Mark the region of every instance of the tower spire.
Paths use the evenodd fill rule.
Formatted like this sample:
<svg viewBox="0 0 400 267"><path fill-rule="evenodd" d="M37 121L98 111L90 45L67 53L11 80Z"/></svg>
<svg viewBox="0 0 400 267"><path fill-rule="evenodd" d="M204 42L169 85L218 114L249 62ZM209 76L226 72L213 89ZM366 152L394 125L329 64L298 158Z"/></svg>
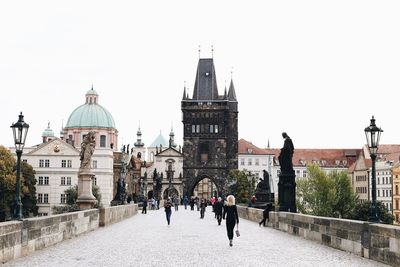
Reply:
<svg viewBox="0 0 400 267"><path fill-rule="evenodd" d="M186 100L186 81L184 81L184 88L182 100Z"/></svg>
<svg viewBox="0 0 400 267"><path fill-rule="evenodd" d="M199 58L200 60L201 54L200 56L201 52L201 47L199 44L198 48L198 52Z"/></svg>
<svg viewBox="0 0 400 267"><path fill-rule="evenodd" d="M144 145L144 144L141 139L142 134L140 128L140 122L139 120L139 125L137 133L137 140L134 144L135 147L143 147Z"/></svg>
<svg viewBox="0 0 400 267"><path fill-rule="evenodd" d="M231 78L230 87L229 85L228 100L231 101L237 101L235 90L233 82L233 81Z"/></svg>

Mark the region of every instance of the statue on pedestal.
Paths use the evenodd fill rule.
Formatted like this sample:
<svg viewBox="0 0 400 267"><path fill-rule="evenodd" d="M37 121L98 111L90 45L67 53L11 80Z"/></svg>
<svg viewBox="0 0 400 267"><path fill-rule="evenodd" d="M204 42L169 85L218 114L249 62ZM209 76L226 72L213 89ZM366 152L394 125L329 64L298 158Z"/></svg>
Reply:
<svg viewBox="0 0 400 267"><path fill-rule="evenodd" d="M91 169L91 158L94 152L96 143L95 140L95 132L91 131L85 137L82 143L81 144L80 158L81 162L80 167L82 169Z"/></svg>
<svg viewBox="0 0 400 267"><path fill-rule="evenodd" d="M81 145L80 158L81 162L80 167L78 174L78 197L76 202L81 210L87 209L91 209L97 202L96 198L92 195L92 180L95 174L91 172L91 159L95 149L96 144L95 139L95 131L90 131L85 137Z"/></svg>
<svg viewBox="0 0 400 267"><path fill-rule="evenodd" d="M293 212L297 212L296 203L296 193L295 172L293 168L293 162L294 146L292 141L285 131L284 133L283 131L282 136L285 140L284 145L279 156L279 161L281 172L279 176L278 189L278 199L279 211Z"/></svg>
<svg viewBox="0 0 400 267"><path fill-rule="evenodd" d="M281 172L283 174L290 174L294 172L293 168L293 164L292 160L294 151L294 147L293 143L291 139L287 134L286 132L282 132L282 137L285 139L283 148L281 150L279 157L278 156Z"/></svg>

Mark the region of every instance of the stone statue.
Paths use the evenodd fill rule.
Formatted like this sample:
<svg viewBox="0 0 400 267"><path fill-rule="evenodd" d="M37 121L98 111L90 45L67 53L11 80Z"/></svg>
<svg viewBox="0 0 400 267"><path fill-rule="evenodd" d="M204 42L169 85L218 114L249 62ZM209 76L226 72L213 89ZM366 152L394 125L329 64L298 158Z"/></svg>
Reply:
<svg viewBox="0 0 400 267"><path fill-rule="evenodd" d="M294 172L293 168L293 164L292 160L294 151L294 146L291 139L287 134L286 132L282 132L282 137L285 139L283 149L282 147L281 152L278 158L282 174L290 174Z"/></svg>
<svg viewBox="0 0 400 267"><path fill-rule="evenodd" d="M91 169L91 158L94 152L96 143L95 140L95 133L94 131L90 131L85 137L82 143L81 144L80 158L81 162L80 168L83 169Z"/></svg>
<svg viewBox="0 0 400 267"><path fill-rule="evenodd" d="M261 181L257 184L256 190L256 193L270 193L271 191L270 189L269 174L266 170L263 170L263 180L262 178L258 179Z"/></svg>

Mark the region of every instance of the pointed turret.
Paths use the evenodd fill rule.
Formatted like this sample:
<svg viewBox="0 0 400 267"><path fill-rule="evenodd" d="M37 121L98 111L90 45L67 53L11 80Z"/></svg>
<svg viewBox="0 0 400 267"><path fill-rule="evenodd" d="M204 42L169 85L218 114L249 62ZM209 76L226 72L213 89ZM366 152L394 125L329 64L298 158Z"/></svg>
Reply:
<svg viewBox="0 0 400 267"><path fill-rule="evenodd" d="M216 77L214 64L212 58L205 59L199 59L193 95L192 100L218 100L218 90L216 81Z"/></svg>
<svg viewBox="0 0 400 267"><path fill-rule="evenodd" d="M142 132L141 134L140 125L139 123L139 127L137 133L137 140L134 144L135 147L143 147L144 145L144 144L141 140Z"/></svg>
<svg viewBox="0 0 400 267"><path fill-rule="evenodd" d="M228 100L231 101L236 101L237 103L237 100L234 86L233 81L231 78L230 87L229 85Z"/></svg>
<svg viewBox="0 0 400 267"><path fill-rule="evenodd" d="M186 91L186 87L184 87L183 95L182 100L186 100L187 99L186 96L187 96Z"/></svg>
<svg viewBox="0 0 400 267"><path fill-rule="evenodd" d="M228 100L228 97L226 85L225 84L224 94L224 98L222 99L227 100Z"/></svg>

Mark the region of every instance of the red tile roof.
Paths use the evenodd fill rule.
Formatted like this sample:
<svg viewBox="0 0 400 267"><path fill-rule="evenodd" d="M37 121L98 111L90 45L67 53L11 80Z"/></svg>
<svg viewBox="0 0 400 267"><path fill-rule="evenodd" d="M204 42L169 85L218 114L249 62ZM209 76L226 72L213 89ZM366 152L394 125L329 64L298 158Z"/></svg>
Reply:
<svg viewBox="0 0 400 267"><path fill-rule="evenodd" d="M355 162L358 156L361 152L361 149L295 149L293 157L293 166L305 166L309 164L315 163L323 167L348 167ZM243 139L239 139L239 154L269 155L273 154L275 158L275 164L278 164L277 159L280 153L280 149L271 148L267 149L262 149ZM249 153L250 150L253 153Z"/></svg>

